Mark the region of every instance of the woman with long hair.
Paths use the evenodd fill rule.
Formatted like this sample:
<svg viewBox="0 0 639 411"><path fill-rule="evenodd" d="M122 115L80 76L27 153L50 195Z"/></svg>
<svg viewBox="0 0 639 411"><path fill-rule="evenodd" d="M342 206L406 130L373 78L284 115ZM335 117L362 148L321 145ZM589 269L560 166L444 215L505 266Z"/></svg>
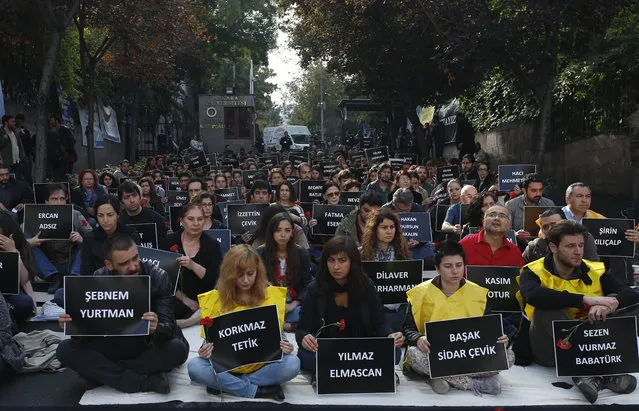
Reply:
<svg viewBox="0 0 639 411"><path fill-rule="evenodd" d="M313 379L315 374L315 354L319 347L316 339L321 331L321 337L331 338L392 337L396 347L402 347L404 340L403 334L399 332L393 333L387 325L378 293L372 280L363 272L360 254L353 240L345 236L336 236L326 242L323 249L316 279L307 287L307 294L302 303L302 308L296 334L296 338L299 348L298 353L303 369L310 371ZM323 325L334 324L321 330Z"/></svg>
<svg viewBox="0 0 639 411"><path fill-rule="evenodd" d="M284 181L278 185L275 191L275 203L282 205L290 214L293 221L303 227L307 225L307 220L301 207L296 203L297 197L293 184L287 181Z"/></svg>
<svg viewBox="0 0 639 411"><path fill-rule="evenodd" d="M470 229L472 227L477 228L481 228L483 224L484 212L489 208L496 204L493 194L488 192L482 192L472 199L471 202L466 211L467 223L462 227L461 238L465 237L467 235L471 234Z"/></svg>
<svg viewBox="0 0 639 411"><path fill-rule="evenodd" d="M110 172L106 171L100 175L100 179L99 180L101 185L102 185L108 189L116 189L119 187L119 183L118 179Z"/></svg>
<svg viewBox="0 0 639 411"><path fill-rule="evenodd" d="M214 318L224 314L262 306L277 305L280 324L284 324L284 313L286 301L286 288L269 285L263 263L257 251L246 244L234 246L224 257L215 289L198 295L198 299L202 318ZM205 342L198 351L199 356L188 363L188 373L192 381L206 386L209 393L214 394L224 391L244 398L268 398L283 402L285 397L280 384L295 378L299 372L300 360L292 354L293 345L284 339L279 343L283 353L282 360L266 364L260 363L243 366L227 373L210 358L215 348L213 343ZM202 334L206 337L206 329Z"/></svg>
<svg viewBox="0 0 639 411"><path fill-rule="evenodd" d="M16 295L4 295L4 298L9 306L11 315L19 326L36 312L36 300L34 291L31 282L35 278L38 273L34 258L30 246L25 237L18 223L10 212L3 209L0 213L0 251L9 252L19 252L19 281L21 293Z"/></svg>
<svg viewBox="0 0 639 411"><path fill-rule="evenodd" d="M268 225L265 244L257 249L261 256L267 271L267 277L270 283L287 288L286 305L286 311L284 331L292 331L296 328L302 301L306 294L306 288L312 280L310 272L310 259L308 251L296 245L293 235L295 225L289 213L279 213L272 217Z"/></svg>
<svg viewBox="0 0 639 411"><path fill-rule="evenodd" d="M275 203L270 205L263 211L258 226L254 235L250 235L246 233L242 237L245 243L249 244L256 249L266 242L268 224L273 217L274 216L279 213L287 212L285 208L279 204ZM302 228L295 224L294 229L293 237L296 245L304 249L309 250L309 245L308 240Z"/></svg>
<svg viewBox="0 0 639 411"><path fill-rule="evenodd" d="M136 230L129 226L125 226L119 223L120 209L120 202L116 196L108 194L99 197L94 203L98 225L92 232L86 234L82 243L81 256L81 262L80 275L93 275L96 270L103 267L106 256L103 246L107 239L112 237L117 232L123 233L132 237L138 245L140 242L140 237Z"/></svg>
<svg viewBox="0 0 639 411"><path fill-rule="evenodd" d="M165 217L165 210L163 202L161 198L157 195L156 191L156 187L151 177L142 177L139 181L140 190L142 194L140 204L144 206L148 207L152 209L163 217Z"/></svg>
<svg viewBox="0 0 639 411"><path fill-rule="evenodd" d="M424 323L429 322L481 316L487 313L487 300L488 290L470 281L464 279L466 257L463 247L457 242L447 240L440 243L436 249L433 261L438 275L431 280L426 281L407 292L409 305L403 329L406 336L408 346L404 362L404 369L411 370L421 375L429 375L429 360L430 344L425 334ZM501 386L494 373L483 373L471 375L428 379L433 391L439 394L445 394L453 387L460 390L471 390L475 392L496 395L501 392ZM514 362L514 355L510 349L507 350L509 368ZM498 338L497 343L508 344L508 336L504 335Z"/></svg>
<svg viewBox="0 0 639 411"><path fill-rule="evenodd" d="M72 190L71 197L71 203L76 205L85 210L89 215L88 219L92 226L96 226L96 212L95 203L97 198L108 193L106 189L99 184L97 173L95 171L88 169L84 169L78 174L78 178L77 180L78 186Z"/></svg>
<svg viewBox="0 0 639 411"><path fill-rule="evenodd" d="M165 242L166 250L179 253L183 256L176 259L182 268L174 300L174 310L177 323L182 328L197 324L200 318L200 308L197 301L197 296L214 288L218 278L220 262L222 261L222 255L219 243L214 239L203 233L204 221L204 212L200 203L187 203L181 210L179 219L182 225L179 230L168 235Z"/></svg>
<svg viewBox="0 0 639 411"><path fill-rule="evenodd" d="M407 260L411 258L411 253L406 240L402 233L399 218L395 212L388 208L381 208L377 213L371 214L367 220L362 237L361 249L362 260L367 261L388 261ZM400 331L402 328L406 310L406 304L386 304L384 308L386 319L392 331Z"/></svg>

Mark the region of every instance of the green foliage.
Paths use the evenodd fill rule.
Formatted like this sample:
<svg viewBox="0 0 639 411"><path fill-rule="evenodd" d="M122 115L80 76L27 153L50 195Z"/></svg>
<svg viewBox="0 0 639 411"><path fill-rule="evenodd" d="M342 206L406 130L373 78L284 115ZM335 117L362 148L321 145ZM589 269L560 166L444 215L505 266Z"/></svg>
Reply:
<svg viewBox="0 0 639 411"><path fill-rule="evenodd" d="M57 83L61 85L63 92L63 97L69 98L72 101L76 100L81 94L80 88L81 84L81 79L79 75L80 69L79 44L77 28L70 26L66 30L62 39L58 56L58 63L54 74L54 78Z"/></svg>

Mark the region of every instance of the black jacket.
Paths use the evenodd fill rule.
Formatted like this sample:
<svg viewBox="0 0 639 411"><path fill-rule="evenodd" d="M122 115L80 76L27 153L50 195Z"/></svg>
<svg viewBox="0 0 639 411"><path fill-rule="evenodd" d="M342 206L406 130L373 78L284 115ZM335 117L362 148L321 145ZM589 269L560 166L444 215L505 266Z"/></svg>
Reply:
<svg viewBox="0 0 639 411"><path fill-rule="evenodd" d="M160 214L149 208L142 206L142 210L138 215L130 216L124 209L119 218L119 223L125 226L133 224L155 223L156 227L159 247L161 249L166 240L167 232L166 220Z"/></svg>
<svg viewBox="0 0 639 411"><path fill-rule="evenodd" d="M314 335L322 325L322 319L326 318L329 305L335 306L333 294L324 292L319 285L318 281L314 280L307 288L307 293L302 303L301 307L300 318L296 332L296 338L297 342L301 347L301 342L304 336L308 334ZM386 320L386 317L378 293L372 280L367 279L366 286L364 294L363 303L351 300L349 302L349 309L354 310L359 310L359 315L362 321L360 325L363 330L363 335L357 337L384 337L391 333L392 331ZM326 337L333 337L335 330L330 328L321 334ZM350 326L346 323L346 327Z"/></svg>
<svg viewBox="0 0 639 411"><path fill-rule="evenodd" d="M106 257L106 253L104 249L104 244L107 239L107 235L100 226L84 237L81 252L81 266L80 275L93 275L95 271L103 267L104 267L104 261ZM122 226L119 222L116 231L117 232L126 234L132 237L136 244L140 244L140 238L138 232L130 227Z"/></svg>
<svg viewBox="0 0 639 411"><path fill-rule="evenodd" d="M173 307L173 290L169 276L164 270L147 262L140 262L140 275L147 275L150 277L151 297L151 311L157 314L158 318L158 325L151 337L151 341L160 345L174 338L179 339L185 343L188 351L189 346L180 328L176 323ZM95 271L94 276L118 275L118 273L109 271L105 266Z"/></svg>
<svg viewBox="0 0 639 411"><path fill-rule="evenodd" d="M300 279L300 287L295 289L297 295L295 299L298 300L303 301L307 293L308 285L312 282L313 278L310 273L310 256L308 250L296 245L296 250L299 258L298 263ZM258 247L257 250L261 257L265 265L268 263L264 260L264 255L263 255L265 247L263 244L262 246Z"/></svg>

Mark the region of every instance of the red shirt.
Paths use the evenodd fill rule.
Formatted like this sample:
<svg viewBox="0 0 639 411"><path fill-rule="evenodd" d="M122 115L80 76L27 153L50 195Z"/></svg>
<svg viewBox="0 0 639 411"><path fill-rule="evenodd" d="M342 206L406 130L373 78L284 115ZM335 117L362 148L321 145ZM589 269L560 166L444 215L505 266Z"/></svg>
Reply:
<svg viewBox="0 0 639 411"><path fill-rule="evenodd" d="M477 234L468 235L458 242L462 245L466 255L466 265L481 266L514 266L521 267L525 264L521 252L517 246L511 242L504 236L502 246L493 253L490 245L484 240L484 231L482 230Z"/></svg>

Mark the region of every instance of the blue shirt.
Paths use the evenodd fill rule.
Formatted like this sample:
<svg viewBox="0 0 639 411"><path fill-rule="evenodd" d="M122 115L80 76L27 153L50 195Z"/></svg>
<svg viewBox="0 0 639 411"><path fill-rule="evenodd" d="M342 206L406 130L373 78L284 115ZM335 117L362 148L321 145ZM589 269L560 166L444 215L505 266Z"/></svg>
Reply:
<svg viewBox="0 0 639 411"><path fill-rule="evenodd" d="M454 226L456 224L461 224L461 202L459 202L448 208L445 219L444 221Z"/></svg>

